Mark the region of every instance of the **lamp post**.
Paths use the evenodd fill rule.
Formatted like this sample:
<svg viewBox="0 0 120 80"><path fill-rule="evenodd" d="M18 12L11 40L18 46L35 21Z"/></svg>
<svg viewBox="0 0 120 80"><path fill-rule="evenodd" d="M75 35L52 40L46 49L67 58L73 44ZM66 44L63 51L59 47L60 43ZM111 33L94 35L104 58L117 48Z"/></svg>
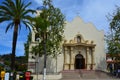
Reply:
<svg viewBox="0 0 120 80"><path fill-rule="evenodd" d="M46 50L46 46L47 34L46 32L43 32L43 41L44 53L44 71L43 76L43 80L46 80L46 61L47 57Z"/></svg>
<svg viewBox="0 0 120 80"><path fill-rule="evenodd" d="M39 27L38 32L42 34L41 35L43 41L42 44L43 42L44 55L44 65L43 76L43 80L46 80L46 61L47 57L46 50L46 46L47 34L47 30L46 32L47 28L46 29L45 31L42 27L42 29L42 31ZM48 16L47 14L46 16L44 12L43 16L39 16L41 17L40 20L42 17L44 24L43 23L44 26L43 27L45 27L47 23L45 21L44 23L44 18L45 20L47 15ZM38 10L47 10L46 5L42 6L41 6L36 9ZM43 3L45 3L44 0Z"/></svg>
<svg viewBox="0 0 120 80"><path fill-rule="evenodd" d="M38 76L39 70L39 56L40 52L37 56L37 61L36 59L37 63L37 68L38 70L36 70L37 74L37 80L38 80ZM40 37L39 39L38 37L36 40L38 43L38 45L41 41ZM38 47L40 46L39 44Z"/></svg>
<svg viewBox="0 0 120 80"><path fill-rule="evenodd" d="M39 27L38 32L41 34L43 46L44 52L44 65L43 76L43 80L46 80L46 61L47 57L46 50L46 45L47 35L47 31L46 30L42 32L40 28ZM37 40L40 44L41 41L40 37L39 39L38 37ZM39 44L39 46L40 46L40 45Z"/></svg>
<svg viewBox="0 0 120 80"><path fill-rule="evenodd" d="M45 31L43 32L41 32L42 40L44 52L44 65L43 76L43 80L46 80L46 61L47 57L46 48L46 44L47 36L47 32ZM40 37L39 39L38 37L37 40L40 44L41 40ZM40 46L40 45L39 44L39 46Z"/></svg>

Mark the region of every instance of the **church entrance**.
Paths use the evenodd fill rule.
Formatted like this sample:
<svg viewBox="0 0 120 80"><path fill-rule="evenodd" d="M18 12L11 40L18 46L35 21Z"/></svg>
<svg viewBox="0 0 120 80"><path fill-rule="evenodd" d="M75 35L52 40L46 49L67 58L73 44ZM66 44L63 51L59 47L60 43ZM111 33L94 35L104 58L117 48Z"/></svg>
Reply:
<svg viewBox="0 0 120 80"><path fill-rule="evenodd" d="M85 69L85 59L84 58L81 54L77 54L75 57L75 63L74 67L75 65L75 69Z"/></svg>

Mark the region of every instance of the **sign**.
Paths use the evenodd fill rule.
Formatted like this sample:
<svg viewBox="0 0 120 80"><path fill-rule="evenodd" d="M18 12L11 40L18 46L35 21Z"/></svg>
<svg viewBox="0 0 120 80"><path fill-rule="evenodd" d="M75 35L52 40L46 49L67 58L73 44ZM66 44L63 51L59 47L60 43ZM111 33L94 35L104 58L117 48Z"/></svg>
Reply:
<svg viewBox="0 0 120 80"><path fill-rule="evenodd" d="M29 62L28 65L28 69L35 69L36 63L34 62Z"/></svg>

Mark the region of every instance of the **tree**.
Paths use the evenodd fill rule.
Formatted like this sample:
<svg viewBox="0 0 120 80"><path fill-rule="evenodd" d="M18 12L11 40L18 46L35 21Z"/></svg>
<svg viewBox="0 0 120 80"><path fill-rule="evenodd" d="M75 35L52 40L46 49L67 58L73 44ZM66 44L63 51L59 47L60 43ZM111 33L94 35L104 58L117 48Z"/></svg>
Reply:
<svg viewBox="0 0 120 80"><path fill-rule="evenodd" d="M117 7L117 8L113 15L112 16L110 23L110 32L107 36L107 41L108 49L108 53L111 53L112 56L115 56L120 53L120 7Z"/></svg>
<svg viewBox="0 0 120 80"><path fill-rule="evenodd" d="M4 0L0 6L0 23L6 21L10 22L9 23L6 28L6 32L7 32L9 28L14 28L13 35L12 49L11 62L11 69L14 70L15 68L15 56L16 48L18 33L18 29L21 29L21 26L24 25L30 30L30 24L31 26L30 19L31 21L31 16L29 16L29 13L33 13L34 11L30 9L27 9L27 7L32 3L30 2L26 4L21 0L14 0L16 1L12 0L5 0L5 2Z"/></svg>
<svg viewBox="0 0 120 80"><path fill-rule="evenodd" d="M47 51L47 55L51 55L55 56L56 52L58 52L59 49L62 41L63 39L64 26L65 22L65 18L63 14L61 12L59 8L55 8L52 4L52 1L50 0L44 0L43 3L44 8L43 8L41 13L39 13L37 17L34 18L34 22L35 30L36 34L38 34L38 38L42 40L41 41L38 46L37 44L33 49L38 49L40 50L32 50L34 54L34 52L34 51L38 51L36 52L35 53L36 54L41 53L38 55L42 55L44 54L43 47L42 45L45 40L44 41L43 37L44 39L47 34L46 43Z"/></svg>
<svg viewBox="0 0 120 80"><path fill-rule="evenodd" d="M44 6L42 10L42 12L38 13L38 16L33 19L34 27L35 25L35 30L36 34L38 34L39 41L40 40L42 41L38 43L40 44L38 45L36 45L36 46L32 48L32 52L33 54L37 55L39 54L40 56L44 55L44 72L47 72L45 71L46 65L46 59L48 55L51 55L55 57L58 53L59 52L61 43L63 39L64 26L65 18L63 14L61 12L59 8L55 8L52 4L52 1L50 0L44 0L43 2L43 6ZM45 78L43 79L45 80Z"/></svg>

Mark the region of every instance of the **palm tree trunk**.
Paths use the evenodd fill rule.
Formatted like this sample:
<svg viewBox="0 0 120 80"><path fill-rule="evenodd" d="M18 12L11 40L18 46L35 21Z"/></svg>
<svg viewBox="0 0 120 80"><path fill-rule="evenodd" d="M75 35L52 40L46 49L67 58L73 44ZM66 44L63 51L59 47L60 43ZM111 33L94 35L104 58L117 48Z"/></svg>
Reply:
<svg viewBox="0 0 120 80"><path fill-rule="evenodd" d="M11 62L11 70L14 71L15 69L15 58L16 46L18 34L18 25L16 24L14 28L13 36L12 49Z"/></svg>

